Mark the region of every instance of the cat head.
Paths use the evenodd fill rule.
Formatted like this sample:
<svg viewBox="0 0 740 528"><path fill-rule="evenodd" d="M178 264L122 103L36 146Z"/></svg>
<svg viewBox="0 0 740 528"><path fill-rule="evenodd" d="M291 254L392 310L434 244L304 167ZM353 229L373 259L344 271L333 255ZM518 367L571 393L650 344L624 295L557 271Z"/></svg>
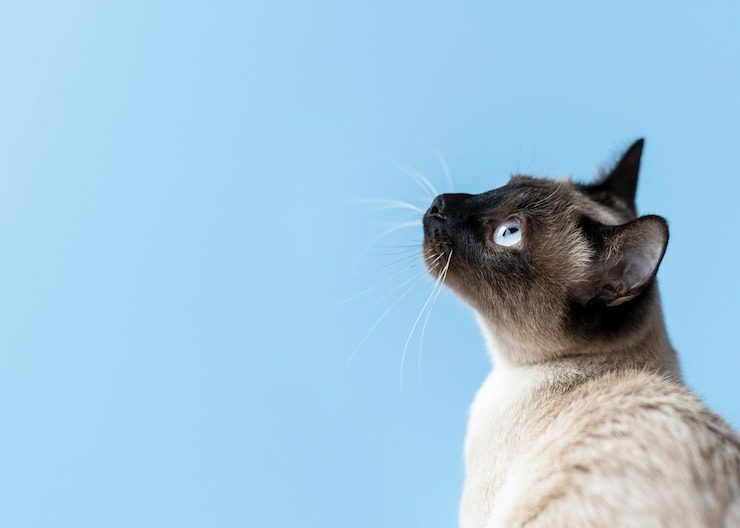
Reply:
<svg viewBox="0 0 740 528"><path fill-rule="evenodd" d="M424 253L430 271L436 278L446 264L445 283L474 307L495 344L519 355L518 360L526 362L569 354L629 336L641 327L657 301L655 277L668 242L668 228L664 218L652 215L637 217L635 197L643 140L639 140L628 149L614 168L589 185L514 175L506 185L481 194L444 194L436 197L424 217Z"/></svg>

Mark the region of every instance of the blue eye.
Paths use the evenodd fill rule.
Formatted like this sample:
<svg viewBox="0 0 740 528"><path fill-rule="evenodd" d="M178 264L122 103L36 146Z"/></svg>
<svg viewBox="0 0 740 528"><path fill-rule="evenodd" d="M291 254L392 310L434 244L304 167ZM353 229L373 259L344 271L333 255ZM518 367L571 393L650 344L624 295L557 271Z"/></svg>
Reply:
<svg viewBox="0 0 740 528"><path fill-rule="evenodd" d="M506 247L510 247L518 244L521 240L522 234L521 225L519 221L510 218L498 226L495 231L493 237L493 241L498 245Z"/></svg>

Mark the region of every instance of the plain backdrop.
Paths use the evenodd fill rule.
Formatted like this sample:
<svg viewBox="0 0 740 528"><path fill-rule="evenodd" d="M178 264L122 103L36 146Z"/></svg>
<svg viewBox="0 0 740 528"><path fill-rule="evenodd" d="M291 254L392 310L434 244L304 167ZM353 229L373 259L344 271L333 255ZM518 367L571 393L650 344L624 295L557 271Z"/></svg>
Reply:
<svg viewBox="0 0 740 528"><path fill-rule="evenodd" d="M426 209L430 192L414 182L416 170L440 190L481 192L504 183L514 172L588 180L639 136L647 138L637 202L641 211L664 215L670 222L671 241L659 274L668 328L682 361L686 382L737 427L740 423L737 273L740 175L740 3L727 2L398 2L396 1L247 2L13 2L0 7L0 525L11 527L454 527L462 477L462 446L468 405L490 366L471 310L446 291L422 311L434 285L419 264L419 212L376 200L401 200Z"/></svg>

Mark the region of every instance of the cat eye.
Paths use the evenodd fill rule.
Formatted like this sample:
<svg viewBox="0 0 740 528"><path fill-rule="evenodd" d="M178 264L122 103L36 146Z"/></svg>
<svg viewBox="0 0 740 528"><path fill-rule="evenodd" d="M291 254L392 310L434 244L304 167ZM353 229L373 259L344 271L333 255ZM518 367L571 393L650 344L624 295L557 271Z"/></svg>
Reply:
<svg viewBox="0 0 740 528"><path fill-rule="evenodd" d="M506 247L510 247L518 244L521 240L522 234L521 223L517 220L513 219L509 219L498 226L494 232L493 238L493 242L498 245Z"/></svg>

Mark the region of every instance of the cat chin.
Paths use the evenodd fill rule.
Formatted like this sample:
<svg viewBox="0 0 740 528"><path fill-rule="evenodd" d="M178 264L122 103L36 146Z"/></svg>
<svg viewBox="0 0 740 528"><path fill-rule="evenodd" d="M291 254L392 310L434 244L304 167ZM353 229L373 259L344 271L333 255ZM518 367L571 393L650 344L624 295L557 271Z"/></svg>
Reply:
<svg viewBox="0 0 740 528"><path fill-rule="evenodd" d="M450 252L452 249L451 245L448 241L435 239L425 240L423 244L423 256L427 270L436 280L445 266L450 256Z"/></svg>

